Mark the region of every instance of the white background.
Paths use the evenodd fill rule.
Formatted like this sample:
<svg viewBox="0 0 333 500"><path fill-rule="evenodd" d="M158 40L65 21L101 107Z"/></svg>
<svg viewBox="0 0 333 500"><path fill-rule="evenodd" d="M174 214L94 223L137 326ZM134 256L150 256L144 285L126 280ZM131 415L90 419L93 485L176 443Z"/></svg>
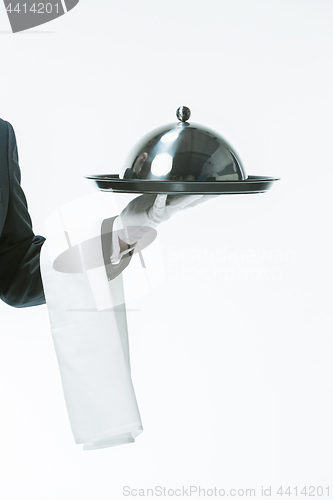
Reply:
<svg viewBox="0 0 333 500"><path fill-rule="evenodd" d="M0 366L1 411L0 416L0 498L8 500L98 499L122 498L122 488L199 486L207 488L256 488L259 497L261 486L277 486L333 485L333 357L331 297L332 269L332 87L333 3L329 0L209 0L197 2L186 0L82 1L64 17L25 33L11 34L4 7L0 9L1 117L13 123L18 142L23 184L36 234L43 234L45 217L63 203L94 191L95 186L83 176L95 173L118 173L127 150L146 132L162 124L175 121L175 111L180 104L191 107L193 121L214 128L236 148L248 174L282 177L268 194L222 197L183 213L161 227L159 234L163 249L167 276L161 287L131 304L129 316L132 374L144 428L135 444L89 452L74 444L68 420L45 306L20 310L1 304ZM119 195L120 207L131 198Z"/></svg>

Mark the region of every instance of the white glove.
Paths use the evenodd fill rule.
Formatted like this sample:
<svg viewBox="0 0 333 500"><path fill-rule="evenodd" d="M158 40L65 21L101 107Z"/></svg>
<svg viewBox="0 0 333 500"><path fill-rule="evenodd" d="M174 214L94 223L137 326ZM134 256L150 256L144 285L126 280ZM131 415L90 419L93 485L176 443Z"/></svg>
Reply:
<svg viewBox="0 0 333 500"><path fill-rule="evenodd" d="M131 245L136 243L147 231L143 228L154 228L163 222L167 221L170 217L184 209L193 207L219 195L172 195L160 194L158 195L150 194L139 196L130 202L124 209L116 221L115 229L120 231L119 236L122 240Z"/></svg>

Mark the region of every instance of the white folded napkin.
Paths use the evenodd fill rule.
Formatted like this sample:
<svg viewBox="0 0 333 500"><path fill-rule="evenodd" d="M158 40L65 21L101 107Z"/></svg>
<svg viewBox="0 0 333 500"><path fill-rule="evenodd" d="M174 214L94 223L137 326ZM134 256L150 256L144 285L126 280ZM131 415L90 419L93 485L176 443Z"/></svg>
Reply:
<svg viewBox="0 0 333 500"><path fill-rule="evenodd" d="M46 239L41 252L41 272L53 339L60 371L64 394L73 435L77 444L83 443L83 449L88 450L113 446L133 442L142 431L142 425L131 378L127 326L122 274L108 282L107 274L104 266L85 271L80 244L90 238L94 238L94 258L102 260L102 242L96 236L100 235L103 219L99 219L101 212L95 198L91 198L90 207L86 197L83 205L78 202L59 210L47 220ZM54 269L54 262L59 256L71 251L74 247L78 250L76 255L77 271L81 266L81 272L62 272ZM103 307L96 298L93 287L102 289L108 308ZM70 265L74 262L72 253Z"/></svg>

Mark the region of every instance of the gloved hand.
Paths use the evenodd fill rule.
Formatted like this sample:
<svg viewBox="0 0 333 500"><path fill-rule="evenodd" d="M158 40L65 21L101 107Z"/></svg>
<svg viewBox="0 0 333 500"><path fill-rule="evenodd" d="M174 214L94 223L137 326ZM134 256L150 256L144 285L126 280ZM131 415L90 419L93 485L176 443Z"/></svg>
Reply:
<svg viewBox="0 0 333 500"><path fill-rule="evenodd" d="M184 209L191 208L219 195L172 195L160 194L158 195L150 194L139 196L130 202L124 209L116 221L115 229L120 230L121 234L120 238L130 245L135 244L146 231L144 228L150 227L154 228L169 219L170 217Z"/></svg>

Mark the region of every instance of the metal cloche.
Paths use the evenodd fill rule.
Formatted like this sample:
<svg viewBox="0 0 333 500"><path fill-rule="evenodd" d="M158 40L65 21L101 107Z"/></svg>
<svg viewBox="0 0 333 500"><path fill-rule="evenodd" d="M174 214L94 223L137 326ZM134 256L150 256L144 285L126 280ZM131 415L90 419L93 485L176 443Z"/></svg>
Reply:
<svg viewBox="0 0 333 500"><path fill-rule="evenodd" d="M230 181L245 180L247 177L239 159L229 143L215 132L197 124L188 123L191 113L189 108L183 106L178 108L176 114L180 122L160 127L146 135L134 148L127 159L122 173L120 177L124 179L183 181Z"/></svg>
<svg viewBox="0 0 333 500"><path fill-rule="evenodd" d="M244 168L237 154L228 142L214 131L200 125L188 122L191 115L189 107L181 106L176 111L178 122L162 126L148 133L134 146L126 159L120 174L94 175L86 177L95 181L100 189L126 193L182 194L228 194L261 193L267 191L277 179L269 177L246 175Z"/></svg>

